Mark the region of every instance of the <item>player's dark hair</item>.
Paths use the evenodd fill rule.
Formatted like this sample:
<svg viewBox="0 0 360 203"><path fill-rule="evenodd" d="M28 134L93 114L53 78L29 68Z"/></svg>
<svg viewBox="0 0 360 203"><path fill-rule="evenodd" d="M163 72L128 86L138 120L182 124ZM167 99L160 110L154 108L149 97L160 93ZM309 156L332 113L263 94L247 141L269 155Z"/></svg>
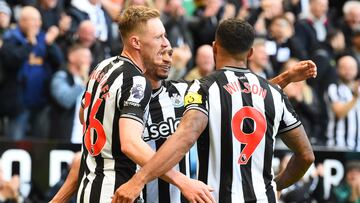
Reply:
<svg viewBox="0 0 360 203"><path fill-rule="evenodd" d="M217 29L216 34L216 39L225 50L229 53L235 55L243 53L247 51L252 47L254 40L255 36L255 32L253 27L247 22L239 19L231 18L225 20L220 23Z"/></svg>

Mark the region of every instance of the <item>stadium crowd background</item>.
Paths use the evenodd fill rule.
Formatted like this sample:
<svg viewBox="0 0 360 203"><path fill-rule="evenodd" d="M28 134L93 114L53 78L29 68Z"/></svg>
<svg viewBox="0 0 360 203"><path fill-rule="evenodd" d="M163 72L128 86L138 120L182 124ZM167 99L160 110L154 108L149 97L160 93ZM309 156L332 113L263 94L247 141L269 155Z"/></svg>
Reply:
<svg viewBox="0 0 360 203"><path fill-rule="evenodd" d="M77 120L77 114L83 92L90 73L101 60L120 53L122 45L117 32L116 18L123 9L131 5L145 5L157 8L162 14L161 18L174 51L173 56L173 66L169 79L182 79L189 80L198 79L211 73L214 68L214 64L211 46L217 25L222 19L233 17L245 19L255 27L257 37L254 43L254 54L247 65L254 72L269 79L278 74L299 60L312 59L318 66L318 77L303 82L293 83L284 89L295 108L315 149L348 152L360 152L360 104L358 100L360 52L360 1L308 0L136 0L0 0L0 140L17 142L22 140L59 142L64 143L80 143L82 127ZM325 201L342 202L341 197L345 197L343 202L360 202L360 156L356 154L358 161L348 161L344 183L334 187L330 200ZM292 188L284 192L283 201L308 202L315 200L321 202L325 200L318 197L321 190L313 180L319 181L323 170L322 165L318 164L314 173ZM10 189L12 196L17 196L18 184L12 183ZM32 197L23 196L24 201L31 201ZM339 88L345 80L349 86ZM0 192L0 197L10 193ZM20 182L15 176L11 181ZM9 183L2 179L0 174L0 182ZM344 122L334 124L343 118ZM334 137L329 131L336 132ZM283 146L279 142L278 149ZM305 190L309 195L303 195ZM339 103L345 104L339 107Z"/></svg>

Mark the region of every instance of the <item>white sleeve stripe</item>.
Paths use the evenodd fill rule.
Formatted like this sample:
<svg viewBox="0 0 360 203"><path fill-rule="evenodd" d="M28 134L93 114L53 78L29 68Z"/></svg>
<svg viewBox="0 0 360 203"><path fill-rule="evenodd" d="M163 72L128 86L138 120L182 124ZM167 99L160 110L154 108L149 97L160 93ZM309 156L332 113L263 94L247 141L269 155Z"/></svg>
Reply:
<svg viewBox="0 0 360 203"><path fill-rule="evenodd" d="M202 112L207 116L208 116L208 112L205 110L197 106L193 105L189 105L184 112L183 115L188 111L191 110L197 110Z"/></svg>
<svg viewBox="0 0 360 203"><path fill-rule="evenodd" d="M301 122L299 121L296 122L288 126L287 127L280 130L279 130L278 134L280 134L291 130L296 128L297 127L301 125Z"/></svg>

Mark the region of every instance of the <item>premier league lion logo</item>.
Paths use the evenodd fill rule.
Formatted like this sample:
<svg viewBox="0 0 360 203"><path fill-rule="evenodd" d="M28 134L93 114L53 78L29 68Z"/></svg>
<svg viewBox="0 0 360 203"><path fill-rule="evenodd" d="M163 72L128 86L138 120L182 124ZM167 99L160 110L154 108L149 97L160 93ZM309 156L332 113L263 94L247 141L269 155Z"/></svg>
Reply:
<svg viewBox="0 0 360 203"><path fill-rule="evenodd" d="M131 94L133 98L141 100L144 96L144 90L142 86L143 85L137 84L136 86L132 87L131 92Z"/></svg>

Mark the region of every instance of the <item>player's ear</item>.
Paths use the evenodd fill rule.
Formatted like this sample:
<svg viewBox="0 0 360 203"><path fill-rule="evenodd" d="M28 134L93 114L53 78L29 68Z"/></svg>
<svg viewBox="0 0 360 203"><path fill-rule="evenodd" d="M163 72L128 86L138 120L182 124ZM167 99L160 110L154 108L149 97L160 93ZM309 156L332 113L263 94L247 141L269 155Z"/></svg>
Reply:
<svg viewBox="0 0 360 203"><path fill-rule="evenodd" d="M138 36L134 35L129 38L129 42L132 47L136 49L140 49L141 45L140 41Z"/></svg>
<svg viewBox="0 0 360 203"><path fill-rule="evenodd" d="M216 56L217 50L217 42L215 41L213 41L212 44L213 51L213 55Z"/></svg>
<svg viewBox="0 0 360 203"><path fill-rule="evenodd" d="M249 59L253 54L253 48L250 48L250 49L247 55L247 59Z"/></svg>

